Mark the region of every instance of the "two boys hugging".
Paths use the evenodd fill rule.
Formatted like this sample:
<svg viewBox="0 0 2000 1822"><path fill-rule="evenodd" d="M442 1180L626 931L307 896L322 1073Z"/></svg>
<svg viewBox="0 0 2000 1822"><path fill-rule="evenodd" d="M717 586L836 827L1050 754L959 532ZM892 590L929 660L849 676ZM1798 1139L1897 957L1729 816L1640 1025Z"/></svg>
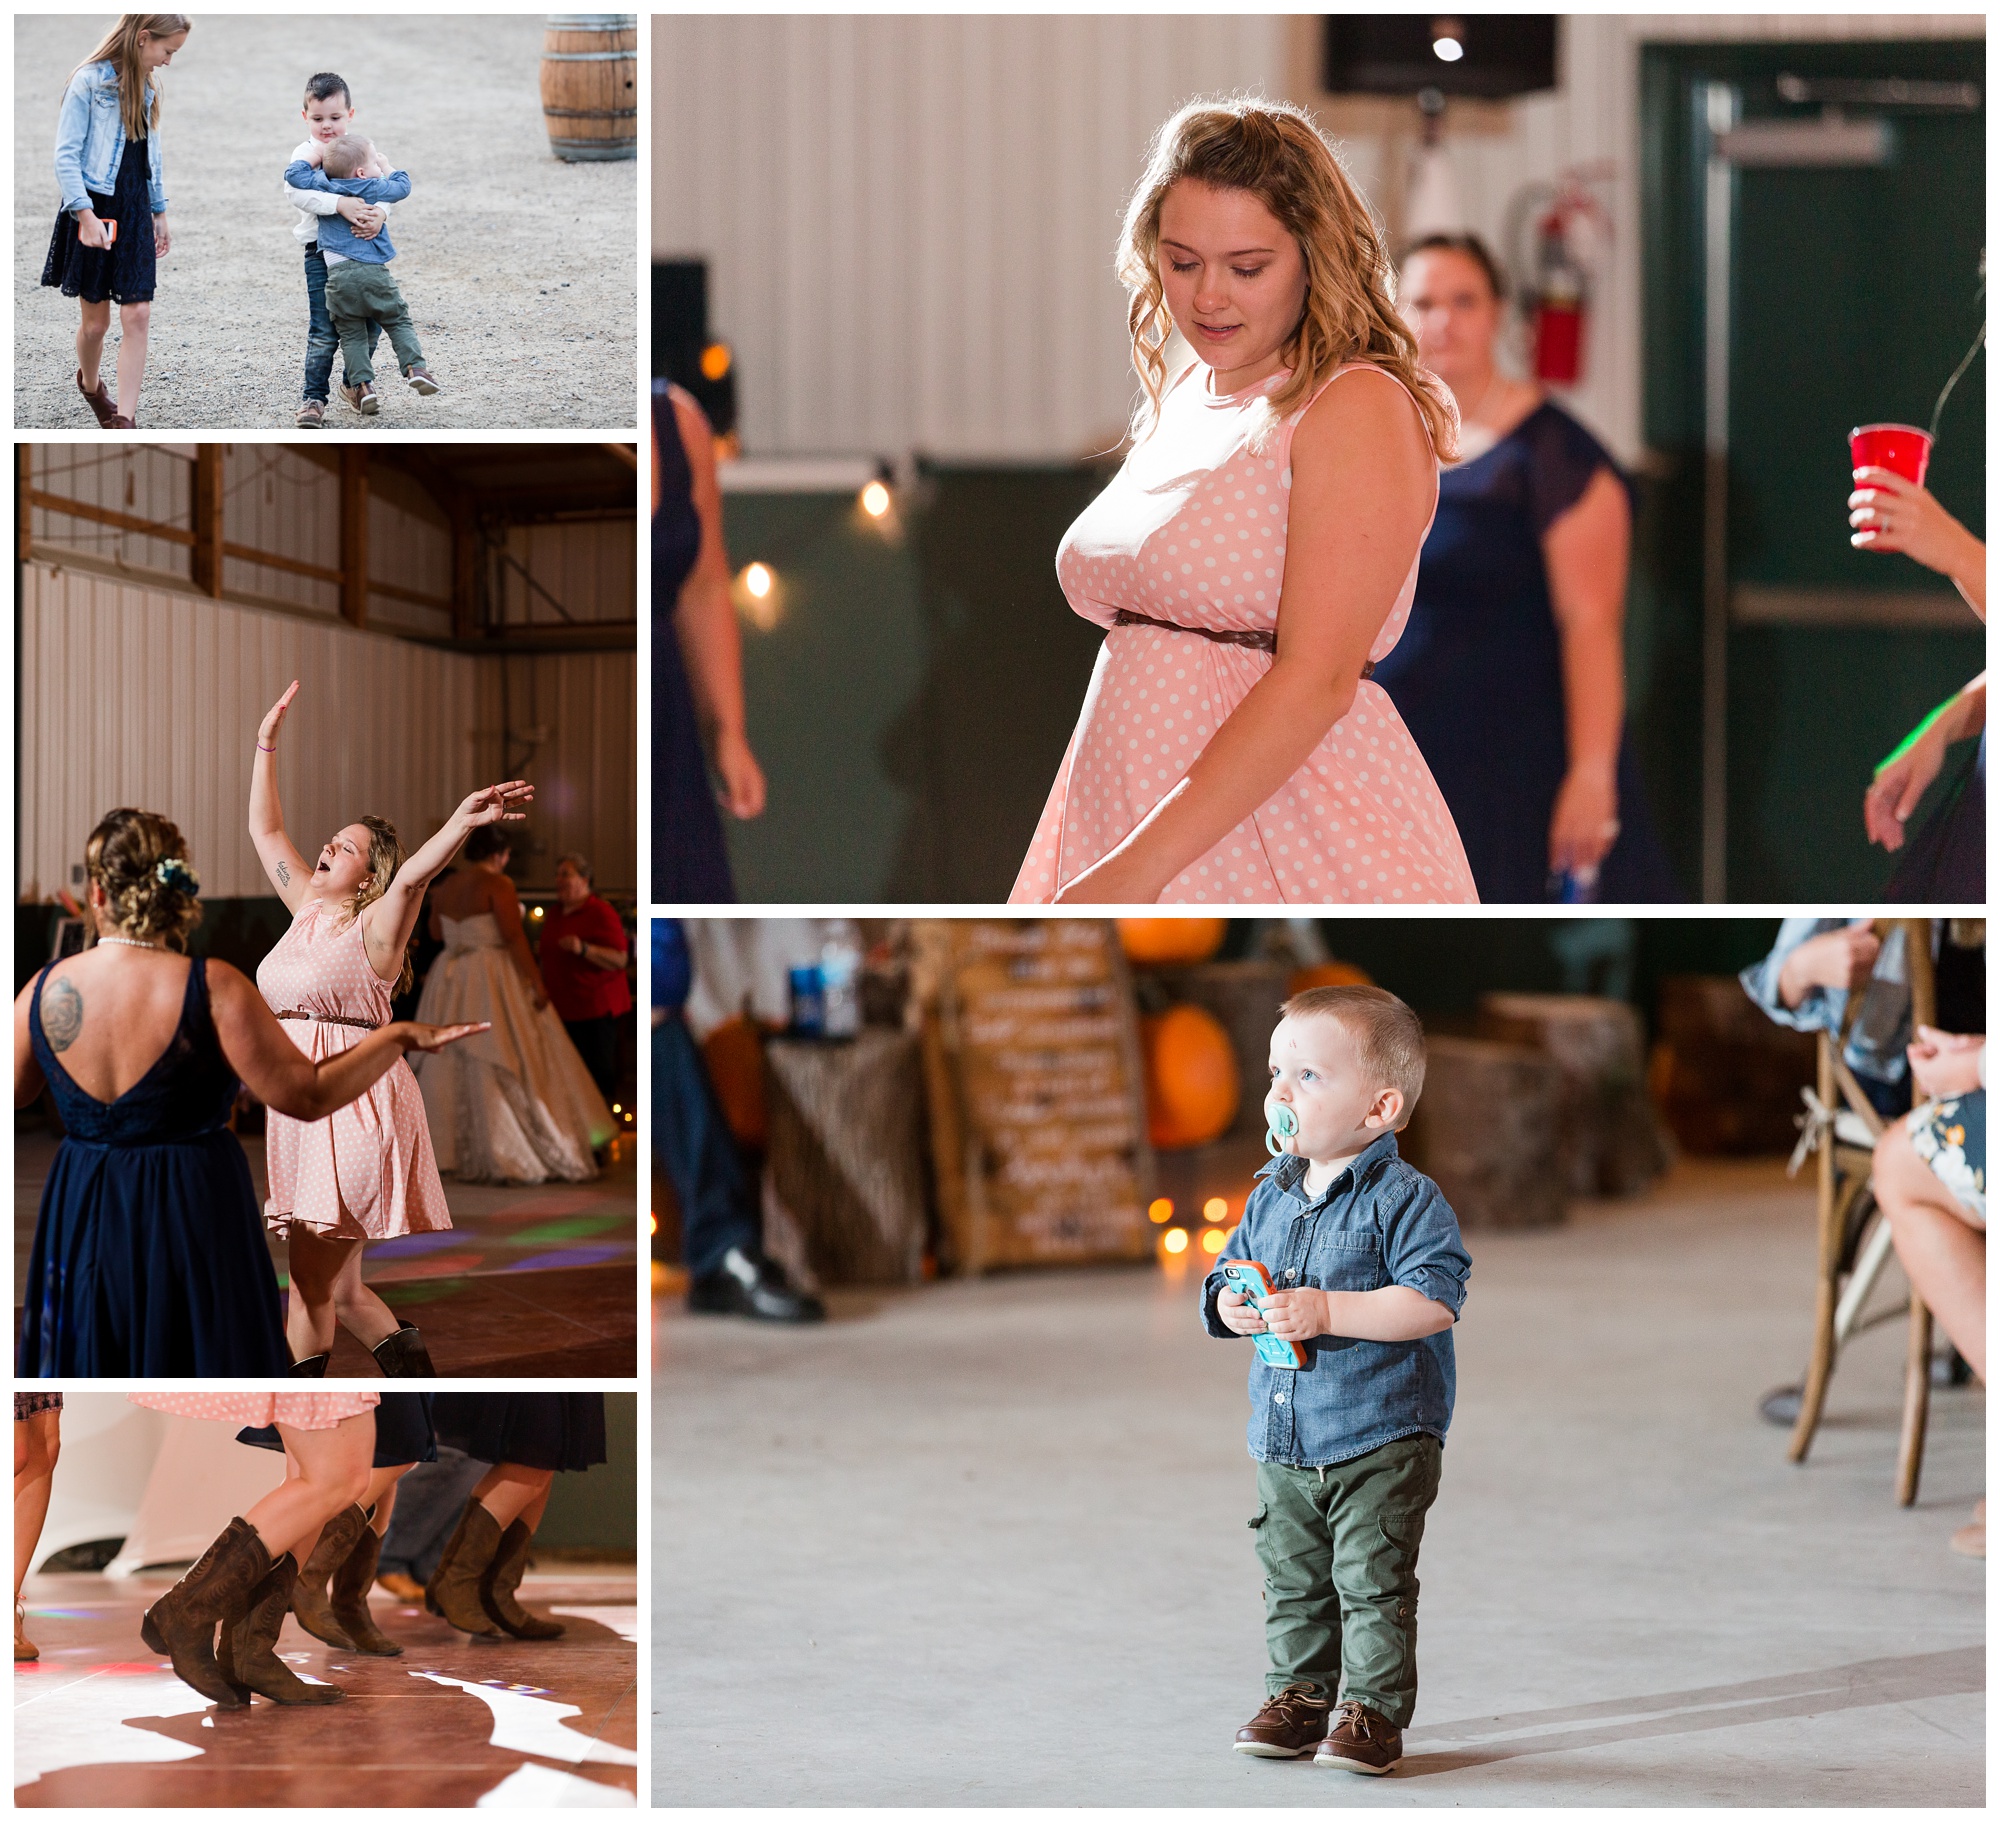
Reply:
<svg viewBox="0 0 2000 1822"><path fill-rule="evenodd" d="M308 136L295 150L283 177L287 198L301 214L293 232L303 246L310 322L303 399L295 421L300 429L323 426L335 347L342 353L342 398L362 416L380 413L371 355L381 334L387 333L405 382L422 397L441 390L427 366L406 304L387 263L396 256L386 228L391 208L411 193L408 172L393 168L372 143L352 130L355 111L345 79L328 71L309 78L302 109Z"/></svg>

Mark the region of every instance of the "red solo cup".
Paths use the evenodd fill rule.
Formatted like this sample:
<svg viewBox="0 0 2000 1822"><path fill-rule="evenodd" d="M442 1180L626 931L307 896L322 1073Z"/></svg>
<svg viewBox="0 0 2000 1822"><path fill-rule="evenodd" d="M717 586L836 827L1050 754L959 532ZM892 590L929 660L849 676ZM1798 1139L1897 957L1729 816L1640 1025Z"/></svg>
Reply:
<svg viewBox="0 0 2000 1822"><path fill-rule="evenodd" d="M1918 486L1923 485L1933 444L1932 436L1924 430L1905 424L1885 423L1858 427L1850 432L1849 441L1852 465L1856 480L1864 468L1881 468L1896 474Z"/></svg>

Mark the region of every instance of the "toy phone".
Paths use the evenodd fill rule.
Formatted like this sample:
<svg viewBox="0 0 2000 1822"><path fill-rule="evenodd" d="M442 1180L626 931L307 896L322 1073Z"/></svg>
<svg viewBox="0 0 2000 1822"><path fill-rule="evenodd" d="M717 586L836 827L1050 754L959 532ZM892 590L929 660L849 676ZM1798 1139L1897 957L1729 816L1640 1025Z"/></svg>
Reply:
<svg viewBox="0 0 2000 1822"><path fill-rule="evenodd" d="M1279 1104L1269 1108L1270 1127L1266 1136L1267 1151L1274 1157L1286 1155L1283 1140L1297 1137L1299 1127L1296 1115L1290 1107Z"/></svg>
<svg viewBox="0 0 2000 1822"><path fill-rule="evenodd" d="M1220 1268L1226 1286L1249 1300L1262 1313L1266 1300L1275 1289L1266 1268L1257 1261L1227 1261ZM1307 1365L1307 1353L1301 1344L1264 1333L1252 1337L1259 1358L1267 1365L1280 1370L1299 1370Z"/></svg>

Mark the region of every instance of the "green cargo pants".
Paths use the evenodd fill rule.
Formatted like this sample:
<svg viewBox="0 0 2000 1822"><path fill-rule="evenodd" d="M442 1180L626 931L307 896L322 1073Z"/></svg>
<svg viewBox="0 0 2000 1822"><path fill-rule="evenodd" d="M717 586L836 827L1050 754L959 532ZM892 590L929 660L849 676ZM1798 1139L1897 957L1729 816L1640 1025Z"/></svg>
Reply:
<svg viewBox="0 0 2000 1822"><path fill-rule="evenodd" d="M1265 1576L1268 1695L1294 1684L1310 1684L1326 1701L1359 1700L1400 1728L1409 1726L1415 1708L1418 1580L1414 1571L1426 1518L1440 1485L1441 1442L1427 1433L1391 1441L1361 1457L1320 1470L1260 1462L1258 1469L1259 1510L1250 1523Z"/></svg>
<svg viewBox="0 0 2000 1822"><path fill-rule="evenodd" d="M424 356L399 287L386 266L349 260L331 265L326 279L326 305L341 346L343 361L349 383L358 384L375 380L367 331L370 320L378 323L392 345L399 367L404 371L423 362Z"/></svg>

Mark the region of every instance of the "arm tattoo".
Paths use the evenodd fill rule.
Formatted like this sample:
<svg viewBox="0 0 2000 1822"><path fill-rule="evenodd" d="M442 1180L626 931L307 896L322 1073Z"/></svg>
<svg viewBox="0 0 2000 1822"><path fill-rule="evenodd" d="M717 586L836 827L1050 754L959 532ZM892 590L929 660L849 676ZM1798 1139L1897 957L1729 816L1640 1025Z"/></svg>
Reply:
<svg viewBox="0 0 2000 1822"><path fill-rule="evenodd" d="M276 873L281 889L288 886L291 881L291 876L287 865L281 860L276 865Z"/></svg>
<svg viewBox="0 0 2000 1822"><path fill-rule="evenodd" d="M70 1047L78 1036L83 1017L82 996L70 981L63 979L52 984L43 995L41 1019L44 1034L52 1050L59 1053Z"/></svg>

